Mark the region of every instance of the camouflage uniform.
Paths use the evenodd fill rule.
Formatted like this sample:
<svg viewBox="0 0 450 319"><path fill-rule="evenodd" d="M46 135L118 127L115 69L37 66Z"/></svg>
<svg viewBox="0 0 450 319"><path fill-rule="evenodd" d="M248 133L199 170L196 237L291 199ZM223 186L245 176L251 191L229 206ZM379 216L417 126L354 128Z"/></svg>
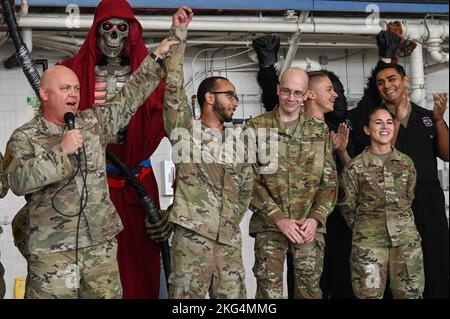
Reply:
<svg viewBox="0 0 450 319"><path fill-rule="evenodd" d="M6 194L8 190L7 182L4 177L2 165L3 157L1 153L0 154L0 198L2 198L7 195ZM4 298L5 292L5 282L3 276L4 278L4 270L3 266L0 261L0 299ZM1 235L3 231L1 226L0 229L0 235ZM0 253L0 259L1 257L1 251Z"/></svg>
<svg viewBox="0 0 450 319"><path fill-rule="evenodd" d="M27 286L25 298L30 299L60 298L67 299L72 298L89 299L102 298L107 299L120 298L122 289L118 276L117 251L117 241L115 237L100 244L78 249L78 260L80 265L89 271L80 270L81 274L81 281L77 280L77 272L74 266L75 254L76 250L69 250L62 253L61 252L41 254L31 254L27 259L29 272L27 278L26 286ZM80 289L76 288L78 281Z"/></svg>
<svg viewBox="0 0 450 319"><path fill-rule="evenodd" d="M323 265L324 238L326 218L333 208L336 201L337 187L337 176L335 163L332 153L332 145L326 124L321 120L300 114L298 125L293 132L287 130L279 115L278 108L248 121L248 127L254 129L255 134L261 135L261 129L266 131L266 136L270 136L269 129L277 129L278 150L272 148L270 156L276 160L267 166L261 160L261 139L257 142L258 158L254 166L255 174L255 183L250 207L254 213L250 222L250 234L256 234L255 245L255 264L253 269L257 280L257 289L256 298L282 298L282 290L283 266L287 250L291 250L294 258L295 286L294 297L299 298L321 298L319 283ZM319 223L314 241L306 244L293 244L277 229L276 222L284 218L302 220L315 217ZM268 150L263 146L263 153Z"/></svg>
<svg viewBox="0 0 450 319"><path fill-rule="evenodd" d="M236 139L237 132L224 137L222 132L209 128L193 118L183 85L183 60L173 61L174 57L170 57L173 63L168 64L176 69L168 71L166 82L166 94L164 100L164 125L173 146L172 158L176 165L176 188L173 207L168 221L176 225L172 245L171 274L169 278L169 298L204 298L209 288L210 298L245 298L244 273L241 252L241 237L239 225L250 201L253 181L251 165L228 160L222 154L229 154L225 146ZM187 146L186 161L176 160ZM184 42L177 50L184 50ZM216 150L218 157L211 155Z"/></svg>
<svg viewBox="0 0 450 319"><path fill-rule="evenodd" d="M351 272L353 289L355 294L358 298L382 298L388 275L391 282L391 290L394 298L421 298L424 287L423 259L421 247L421 239L415 225L411 208L411 204L414 198L414 189L416 181L416 172L412 160L407 156L394 148L384 163L382 159L373 154L366 148L363 153L354 158L344 170L341 177L338 204L346 222L352 230Z"/></svg>
<svg viewBox="0 0 450 319"><path fill-rule="evenodd" d="M28 220L27 204L24 205L14 217L11 224L14 242L14 244L25 259L28 259L29 253L27 250L27 246L26 242L27 238Z"/></svg>
<svg viewBox="0 0 450 319"><path fill-rule="evenodd" d="M104 265L102 257L115 272L108 280L109 284L91 291L83 291L87 287L93 287L95 278L90 277L88 268L80 265L81 287L80 296L97 297L121 297L121 291L116 259L109 256L110 251L114 251L116 244L113 239L122 229L120 218L109 198L105 167L105 149L108 142L122 127L126 126L132 116L145 99L159 83L158 66L151 58L147 57L118 95L106 103L77 113L75 127L80 129L84 137L83 148L87 156L81 156L81 170L87 175L88 197L83 213L79 215L81 193L83 186L83 181L80 171L71 179L78 166L74 155L66 156L58 145L67 127L56 125L45 120L41 111L29 122L14 131L8 143L4 165L10 187L16 195L26 195L28 214L27 251L34 262L29 265L30 274L39 274L40 278L33 278L27 286L26 297L53 298L63 296L68 298L69 292L64 292L64 287L55 287L48 273L53 271L44 263L52 259L55 253L70 258L74 267L73 251L77 246L77 228L79 229L78 242L80 261L89 264L83 257L96 259L91 261ZM64 265L54 265L54 273ZM100 277L98 283L102 286L106 281ZM72 217L62 216L55 208L67 215ZM81 248L89 250L89 254L84 252ZM105 245L113 246L105 249ZM103 271L108 272L104 266Z"/></svg>

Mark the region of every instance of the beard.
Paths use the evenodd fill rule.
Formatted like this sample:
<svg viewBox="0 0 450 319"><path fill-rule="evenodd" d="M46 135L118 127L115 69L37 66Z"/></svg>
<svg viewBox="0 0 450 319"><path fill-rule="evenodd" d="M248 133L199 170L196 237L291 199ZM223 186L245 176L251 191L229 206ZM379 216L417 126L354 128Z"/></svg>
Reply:
<svg viewBox="0 0 450 319"><path fill-rule="evenodd" d="M218 101L217 100L213 107L214 112L218 115L218 116L224 123L228 123L232 121L232 116L229 116L226 111L226 107L221 103Z"/></svg>

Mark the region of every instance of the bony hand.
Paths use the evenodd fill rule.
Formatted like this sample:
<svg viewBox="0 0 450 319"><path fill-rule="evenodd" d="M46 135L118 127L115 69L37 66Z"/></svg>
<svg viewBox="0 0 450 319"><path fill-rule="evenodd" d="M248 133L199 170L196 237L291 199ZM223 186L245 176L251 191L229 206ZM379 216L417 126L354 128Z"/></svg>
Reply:
<svg viewBox="0 0 450 319"><path fill-rule="evenodd" d="M379 56L385 58L391 58L395 56L395 52L398 48L402 39L399 36L394 33L386 31L382 31L377 34L376 39L379 52Z"/></svg>
<svg viewBox="0 0 450 319"><path fill-rule="evenodd" d="M280 45L280 38L275 35L267 35L254 39L252 43L254 49L257 54L260 66L267 67L273 65L277 62L277 58L278 52Z"/></svg>
<svg viewBox="0 0 450 319"><path fill-rule="evenodd" d="M169 218L170 211L160 211L161 219L155 223L151 223L147 214L145 221L145 225L146 231L150 238L154 241L158 243L163 242L168 240L173 230L173 224L168 221L168 216Z"/></svg>

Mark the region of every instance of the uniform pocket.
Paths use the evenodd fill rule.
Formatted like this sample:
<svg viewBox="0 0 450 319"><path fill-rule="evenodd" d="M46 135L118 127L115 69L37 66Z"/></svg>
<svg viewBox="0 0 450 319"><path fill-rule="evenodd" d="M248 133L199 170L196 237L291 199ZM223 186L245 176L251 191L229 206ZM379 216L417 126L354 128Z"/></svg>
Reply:
<svg viewBox="0 0 450 319"><path fill-rule="evenodd" d="M191 289L192 274L184 274L180 276L180 275L172 272L169 277L168 281L170 285L169 286L169 298L174 299L182 299L186 298L191 294L194 292Z"/></svg>
<svg viewBox="0 0 450 319"><path fill-rule="evenodd" d="M423 262L423 256L420 244L415 247L411 247L410 249L411 253L410 254L405 261L406 266L408 274L411 277L417 277L424 276L423 269L424 269Z"/></svg>
<svg viewBox="0 0 450 319"><path fill-rule="evenodd" d="M192 275L190 274L185 274L182 276L180 276L172 272L169 276L168 282L173 285L179 287L188 287L190 284L192 277Z"/></svg>

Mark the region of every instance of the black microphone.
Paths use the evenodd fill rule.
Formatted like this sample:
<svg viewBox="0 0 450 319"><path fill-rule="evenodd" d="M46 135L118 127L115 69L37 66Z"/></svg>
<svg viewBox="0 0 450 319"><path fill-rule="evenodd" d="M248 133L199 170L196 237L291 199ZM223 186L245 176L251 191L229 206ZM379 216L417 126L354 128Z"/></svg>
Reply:
<svg viewBox="0 0 450 319"><path fill-rule="evenodd" d="M67 125L68 126L68 130L72 130L75 129L74 120L75 122L75 117L74 113L70 112L66 112L64 115L64 121ZM75 153L75 155L78 161L80 161L80 157L78 149Z"/></svg>

